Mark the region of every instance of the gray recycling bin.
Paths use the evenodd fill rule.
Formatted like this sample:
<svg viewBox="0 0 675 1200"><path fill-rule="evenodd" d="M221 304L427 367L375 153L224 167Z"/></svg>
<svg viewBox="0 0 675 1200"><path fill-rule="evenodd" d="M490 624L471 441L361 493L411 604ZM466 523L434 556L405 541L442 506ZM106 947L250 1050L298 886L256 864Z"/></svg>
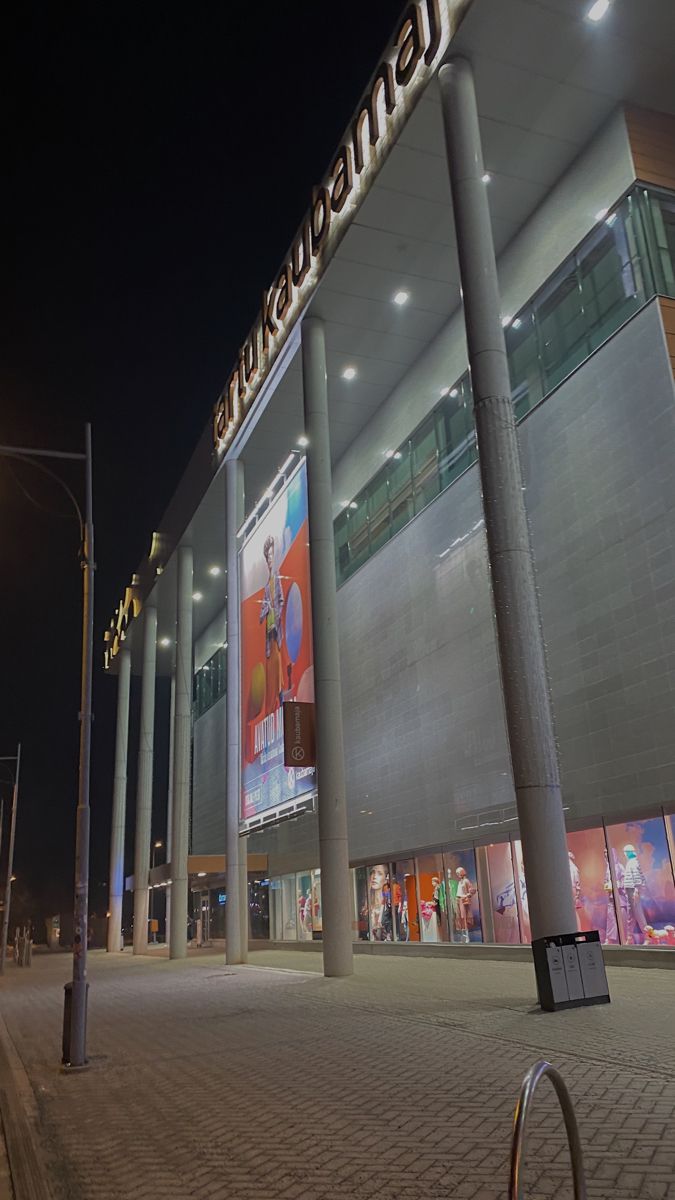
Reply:
<svg viewBox="0 0 675 1200"><path fill-rule="evenodd" d="M594 1004L609 1003L610 999L599 931L586 931L537 939L532 944L539 1000L543 1010L549 1011Z"/></svg>

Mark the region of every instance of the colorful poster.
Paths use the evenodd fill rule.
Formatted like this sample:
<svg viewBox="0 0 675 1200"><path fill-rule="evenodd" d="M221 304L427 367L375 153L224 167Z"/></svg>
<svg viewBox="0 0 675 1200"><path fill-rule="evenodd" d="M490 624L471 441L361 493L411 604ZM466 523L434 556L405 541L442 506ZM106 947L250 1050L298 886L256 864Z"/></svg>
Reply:
<svg viewBox="0 0 675 1200"><path fill-rule="evenodd" d="M390 871L389 864L376 864L368 867L368 917L370 940L375 941L391 942L393 938L393 925L391 895Z"/></svg>
<svg viewBox="0 0 675 1200"><path fill-rule="evenodd" d="M517 944L521 941L519 917L514 878L512 852L510 842L506 842L487 846L491 898L496 942L500 944Z"/></svg>
<svg viewBox="0 0 675 1200"><path fill-rule="evenodd" d="M518 838L514 842L514 856L517 870L519 885L518 897L520 905L521 940L526 943L531 943L531 930L529 916L529 908L522 850L522 844Z"/></svg>
<svg viewBox="0 0 675 1200"><path fill-rule="evenodd" d="M473 849L444 852L447 887L449 924L451 941L460 943L479 942L483 941L478 890L475 853Z"/></svg>
<svg viewBox="0 0 675 1200"><path fill-rule="evenodd" d="M577 927L578 931L597 930L603 943L609 944L618 942L612 885L608 864L604 832L600 827L567 834L568 853Z"/></svg>
<svg viewBox="0 0 675 1200"><path fill-rule="evenodd" d="M623 944L675 947L675 889L669 848L663 817L609 826L606 832L612 859L621 940Z"/></svg>
<svg viewBox="0 0 675 1200"><path fill-rule="evenodd" d="M239 554L241 634L241 710L242 774L241 822L282 807L315 788L315 767L286 768L283 763L283 700L314 701L314 692L306 470L303 462L269 507L244 544Z"/></svg>

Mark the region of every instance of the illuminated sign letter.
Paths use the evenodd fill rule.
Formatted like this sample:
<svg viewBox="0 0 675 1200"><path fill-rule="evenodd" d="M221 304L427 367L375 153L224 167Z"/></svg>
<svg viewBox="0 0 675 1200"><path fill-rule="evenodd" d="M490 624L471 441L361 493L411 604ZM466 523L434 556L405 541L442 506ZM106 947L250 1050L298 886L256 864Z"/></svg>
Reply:
<svg viewBox="0 0 675 1200"><path fill-rule="evenodd" d="M369 126L369 140L371 146L375 146L380 136L380 129L378 107L378 95L383 91L385 109L388 115L394 111L395 103L393 72L389 63L383 63L376 73L370 94L365 97L355 119L352 124L352 136L354 152L354 162L356 171L359 175L364 165L363 142L363 127L367 117Z"/></svg>
<svg viewBox="0 0 675 1200"><path fill-rule="evenodd" d="M292 299L292 287L291 268L290 264L286 264L283 269L277 281L278 293L276 308L276 316L279 322L283 322L291 305Z"/></svg>
<svg viewBox="0 0 675 1200"><path fill-rule="evenodd" d="M332 167L331 174L333 181L333 187L331 197L331 205L333 212L340 213L353 187L353 177L351 155L351 149L347 146L342 146Z"/></svg>
<svg viewBox="0 0 675 1200"><path fill-rule="evenodd" d="M395 40L395 44L399 49L395 69L396 82L401 86L405 86L410 82L423 51L424 37L420 10L417 5L409 5Z"/></svg>
<svg viewBox="0 0 675 1200"><path fill-rule="evenodd" d="M307 220L303 225L301 237L298 241L294 243L291 255L291 268L293 285L297 288L301 286L309 270L311 264L310 233L309 223ZM300 265L299 258L302 251L302 265Z"/></svg>
<svg viewBox="0 0 675 1200"><path fill-rule="evenodd" d="M262 339L263 353L267 351L270 336L275 337L278 331L278 327L274 319L273 312L277 289L274 285L269 291L263 292L262 301Z"/></svg>
<svg viewBox="0 0 675 1200"><path fill-rule="evenodd" d="M326 187L322 186L315 190L310 219L312 248L313 254L317 253L330 225L331 213L330 198Z"/></svg>
<svg viewBox="0 0 675 1200"><path fill-rule="evenodd" d="M441 35L441 25L440 14L438 6L438 0L427 0L427 10L428 16L430 41L424 57L427 65L431 64L439 48Z"/></svg>

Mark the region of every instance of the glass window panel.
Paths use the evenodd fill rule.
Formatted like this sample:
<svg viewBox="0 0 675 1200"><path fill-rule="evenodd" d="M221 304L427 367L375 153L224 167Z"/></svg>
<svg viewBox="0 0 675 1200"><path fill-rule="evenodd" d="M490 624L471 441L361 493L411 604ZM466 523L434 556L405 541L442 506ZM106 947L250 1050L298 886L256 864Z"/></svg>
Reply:
<svg viewBox="0 0 675 1200"><path fill-rule="evenodd" d="M432 854L418 857L416 861L420 912L421 938L422 942L448 942L447 899L442 854Z"/></svg>
<svg viewBox="0 0 675 1200"><path fill-rule="evenodd" d="M389 540L391 535L389 501L389 493L387 477L387 469L383 468L370 483L367 489L368 495L368 504L370 553L373 553Z"/></svg>
<svg viewBox="0 0 675 1200"><path fill-rule="evenodd" d="M477 878L475 850L471 849L445 852L444 856L450 937L453 942L466 943L483 941Z"/></svg>
<svg viewBox="0 0 675 1200"><path fill-rule="evenodd" d="M374 864L368 867L368 902L369 932L371 941L388 942L393 941L393 925L391 893L390 864Z"/></svg>
<svg viewBox="0 0 675 1200"><path fill-rule="evenodd" d="M537 336L532 306L529 306L517 315L505 331L505 336L512 390L512 399L517 420L521 419L543 396L544 388Z"/></svg>
<svg viewBox="0 0 675 1200"><path fill-rule="evenodd" d="M669 847L663 817L609 826L606 831L612 862L612 869L618 904L619 927L622 943L665 947L675 942L675 891Z"/></svg>
<svg viewBox="0 0 675 1200"><path fill-rule="evenodd" d="M511 842L504 842L487 846L488 862L488 870L490 882L490 896L494 926L495 941L500 944L518 944L520 940L520 921L515 886Z"/></svg>
<svg viewBox="0 0 675 1200"><path fill-rule="evenodd" d="M365 866L355 868L354 875L355 931L357 940L369 941L368 889L368 872Z"/></svg>
<svg viewBox="0 0 675 1200"><path fill-rule="evenodd" d="M435 422L435 414L433 412L414 433L411 439L414 485L414 505L416 513L421 511L440 491L440 480L438 466L438 449Z"/></svg>
<svg viewBox="0 0 675 1200"><path fill-rule="evenodd" d="M322 913L321 890L321 873L320 869L316 869L311 872L312 936L313 940L320 940L322 936Z"/></svg>
<svg viewBox="0 0 675 1200"><path fill-rule="evenodd" d="M528 944L531 940L531 932L529 914L529 905L527 892L521 841L516 839L513 843L513 859L517 870L518 884L517 899L519 906L519 912L521 932L521 941Z"/></svg>
<svg viewBox="0 0 675 1200"><path fill-rule="evenodd" d="M397 451L395 456L389 462L387 471L389 491L391 529L392 535L397 532L409 522L414 514L414 507L412 481L412 460L410 442L408 441Z"/></svg>
<svg viewBox="0 0 675 1200"><path fill-rule="evenodd" d="M311 872L299 872L296 877L296 903L297 917L298 939L304 941L312 940L312 887Z"/></svg>
<svg viewBox="0 0 675 1200"><path fill-rule="evenodd" d="M437 410L437 435L439 450L439 472L441 489L445 488L475 461L475 436L472 407L467 398L466 390L460 381L443 400Z"/></svg>
<svg viewBox="0 0 675 1200"><path fill-rule="evenodd" d="M645 220L646 232L650 247L651 257L656 279L656 288L660 293L675 297L675 199L672 195L646 191L641 193L641 207Z"/></svg>
<svg viewBox="0 0 675 1200"><path fill-rule="evenodd" d="M273 941L281 941L283 937L282 885L282 881L279 877L270 879L269 897L270 907L270 923L271 937Z"/></svg>
<svg viewBox="0 0 675 1200"><path fill-rule="evenodd" d="M575 904L578 931L598 930L603 944L618 944L619 941L611 875L608 861L604 831L600 828L567 833L567 840L572 888Z"/></svg>
<svg viewBox="0 0 675 1200"><path fill-rule="evenodd" d="M582 297L589 335L591 350L601 344L641 303L624 221L618 213L613 213L586 241L579 251L578 258Z"/></svg>
<svg viewBox="0 0 675 1200"><path fill-rule="evenodd" d="M296 897L296 878L294 874L283 876L281 882L282 940L297 941L298 933L298 909Z"/></svg>
<svg viewBox="0 0 675 1200"><path fill-rule="evenodd" d="M253 939L268 940L270 923L269 918L269 879L249 876L249 885L250 932Z"/></svg>
<svg viewBox="0 0 675 1200"><path fill-rule="evenodd" d="M533 305L535 323L538 335L540 356L543 368L546 391L552 389L582 361L589 352L580 286L574 261L565 264L553 277L536 298Z"/></svg>
<svg viewBox="0 0 675 1200"><path fill-rule="evenodd" d="M417 899L417 891L414 860L400 860L392 864L392 902L396 940L406 942L419 942L421 937L420 928L420 917Z"/></svg>

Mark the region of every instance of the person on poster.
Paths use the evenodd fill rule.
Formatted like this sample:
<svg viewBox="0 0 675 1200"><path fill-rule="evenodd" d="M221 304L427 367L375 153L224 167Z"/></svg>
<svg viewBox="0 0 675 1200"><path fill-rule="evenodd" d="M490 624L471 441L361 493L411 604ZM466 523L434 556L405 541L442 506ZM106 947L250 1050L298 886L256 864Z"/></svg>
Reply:
<svg viewBox="0 0 675 1200"><path fill-rule="evenodd" d="M265 715L270 714L283 703L283 678L281 654L283 639L282 617L284 605L284 598L280 575L275 570L275 544L274 537L270 535L265 541L263 551L268 570L268 580L264 589L259 619L261 624L265 620L265 676L266 680L265 697Z"/></svg>
<svg viewBox="0 0 675 1200"><path fill-rule="evenodd" d="M393 930L391 906L391 891L389 883L389 873L387 867L382 864L372 866L369 875L368 902L371 939L375 941L389 942L393 941Z"/></svg>
<svg viewBox="0 0 675 1200"><path fill-rule="evenodd" d="M577 925L578 931L582 931L585 927L585 916L583 904L581 896L581 880L579 868L576 864L575 854L571 851L568 851L568 855L572 888L574 900Z"/></svg>

